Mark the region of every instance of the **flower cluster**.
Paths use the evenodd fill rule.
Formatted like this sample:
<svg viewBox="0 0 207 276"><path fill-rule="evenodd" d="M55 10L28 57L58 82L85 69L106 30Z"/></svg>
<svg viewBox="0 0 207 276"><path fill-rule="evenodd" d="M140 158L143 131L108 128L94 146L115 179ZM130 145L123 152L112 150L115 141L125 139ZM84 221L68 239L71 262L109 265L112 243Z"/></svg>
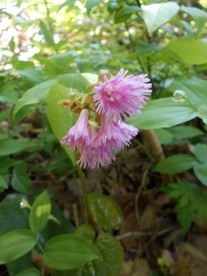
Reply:
<svg viewBox="0 0 207 276"><path fill-rule="evenodd" d="M89 167L93 169L99 165L104 166L109 164L117 158L113 155L125 146L129 146L131 139L138 134L138 129L123 122L122 119L126 119L131 115L138 114L145 104L152 91L150 80L146 75L142 74L137 76L131 75L126 76L127 72L123 69L121 69L116 76L112 76L109 71L100 71L97 84L89 85L93 93L89 93L88 96L82 99L82 110L76 102L73 91L69 97L74 100L66 106L78 108L80 114L76 123L61 140L61 143L66 145L72 150L77 150L80 157L77 163L84 168ZM94 108L90 108L92 104L95 109L95 114L93 113ZM94 120L90 121L93 116Z"/></svg>

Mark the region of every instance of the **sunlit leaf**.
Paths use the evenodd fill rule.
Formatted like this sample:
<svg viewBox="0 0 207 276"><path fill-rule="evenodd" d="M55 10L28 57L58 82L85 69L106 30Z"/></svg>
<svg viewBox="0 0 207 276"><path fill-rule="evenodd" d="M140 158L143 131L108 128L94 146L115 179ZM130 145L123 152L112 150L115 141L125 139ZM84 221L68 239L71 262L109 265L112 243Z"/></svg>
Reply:
<svg viewBox="0 0 207 276"><path fill-rule="evenodd" d="M170 20L179 10L179 6L174 2L169 2L165 3L155 3L147 5L141 5L142 14L141 12L141 14L144 20L146 25L149 32L150 33L154 32L157 29L162 25Z"/></svg>
<svg viewBox="0 0 207 276"><path fill-rule="evenodd" d="M47 224L51 209L51 205L49 195L48 197L47 191L45 191L39 195L34 202L31 209L29 219L30 228L35 232L40 232L46 225Z"/></svg>

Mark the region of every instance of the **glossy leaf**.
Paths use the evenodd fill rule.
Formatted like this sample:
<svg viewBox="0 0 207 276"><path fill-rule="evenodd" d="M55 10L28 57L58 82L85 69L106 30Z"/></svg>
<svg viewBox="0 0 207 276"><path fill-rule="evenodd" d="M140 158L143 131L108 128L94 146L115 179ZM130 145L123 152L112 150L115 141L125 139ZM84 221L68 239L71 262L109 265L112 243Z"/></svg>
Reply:
<svg viewBox="0 0 207 276"><path fill-rule="evenodd" d="M112 199L102 194L91 193L88 197L89 199L89 205L93 219L93 220L97 223L107 231L111 231L113 229L118 229L121 225L123 221L123 218L121 210L117 203Z"/></svg>
<svg viewBox="0 0 207 276"><path fill-rule="evenodd" d="M39 195L34 202L31 209L29 219L30 228L35 232L40 232L46 225L48 221L49 216L51 211L51 206L50 199L47 193L47 191L45 191Z"/></svg>
<svg viewBox="0 0 207 276"><path fill-rule="evenodd" d="M34 235L31 230L27 229L21 229L19 230L15 230L11 232L9 232L1 236L0 237L0 264L5 264L10 262L22 256L31 250L35 245L37 241L35 236Z"/></svg>
<svg viewBox="0 0 207 276"><path fill-rule="evenodd" d="M199 65L207 63L207 43L201 40L193 38L194 37L184 37L184 38L173 40L169 43L165 50L169 51L173 54L175 59L178 59L185 63Z"/></svg>
<svg viewBox="0 0 207 276"><path fill-rule="evenodd" d="M153 169L153 171L168 174L174 174L178 173L183 172L190 169L196 164L196 160L193 156L186 154L178 154L169 157L157 164Z"/></svg>
<svg viewBox="0 0 207 276"><path fill-rule="evenodd" d="M130 117L128 121L131 124L135 126L139 129L154 129L166 127L171 127L181 123L186 122L194 118L199 115L198 111L196 109L192 104L187 101L181 102L176 102L171 98L162 98L164 99L153 100L149 101L140 114Z"/></svg>
<svg viewBox="0 0 207 276"><path fill-rule="evenodd" d="M87 242L81 238L75 235L63 234L55 237L51 239L46 243L45 252L43 256L43 260L45 264L53 268L60 270L75 269L83 265L88 262L100 258L99 253L97 253L97 249L92 245Z"/></svg>
<svg viewBox="0 0 207 276"><path fill-rule="evenodd" d="M179 5L178 7L177 3L172 2L169 2L165 3L155 3L148 5L142 5L141 8L142 12L141 14L144 20L146 25L149 32L150 33L154 32L156 30L162 25L169 21L179 10Z"/></svg>

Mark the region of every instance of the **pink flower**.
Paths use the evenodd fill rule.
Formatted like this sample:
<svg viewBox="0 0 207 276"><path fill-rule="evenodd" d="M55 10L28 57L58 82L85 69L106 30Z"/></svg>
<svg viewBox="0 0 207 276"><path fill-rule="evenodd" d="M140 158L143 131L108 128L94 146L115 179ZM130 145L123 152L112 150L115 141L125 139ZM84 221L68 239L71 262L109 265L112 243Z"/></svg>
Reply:
<svg viewBox="0 0 207 276"><path fill-rule="evenodd" d="M126 120L128 115L133 115L140 112L140 109L145 105L149 95L151 94L151 83L149 83L150 79L146 75L142 74L137 76L131 75L126 76L127 72L121 69L116 76L114 76L109 79L104 75L104 82L100 82L94 86L93 90L95 94L93 98L95 103L96 111L100 114L110 117L113 115L115 119L121 119L122 115Z"/></svg>
<svg viewBox="0 0 207 276"><path fill-rule="evenodd" d="M92 169L99 167L101 164L101 166L105 166L112 163L112 161L115 161L116 159L116 158L109 147L107 145L103 146L92 146L88 148L83 150L77 163L81 167L86 168L87 166L91 168Z"/></svg>
<svg viewBox="0 0 207 276"><path fill-rule="evenodd" d="M66 144L71 150L75 150L76 146L79 152L79 153L84 149L90 146L91 144L91 140L88 128L88 122L89 112L87 109L83 109L81 112L79 117L76 123L61 140L61 144Z"/></svg>
<svg viewBox="0 0 207 276"><path fill-rule="evenodd" d="M138 129L134 127L126 124L119 120L117 121L113 119L110 119L104 116L102 116L101 125L100 131L99 132L95 138L93 142L93 144L97 147L104 148L108 147L108 151L114 152L112 151L118 151L124 147L125 146L129 146L130 144L130 140L135 136L138 134Z"/></svg>

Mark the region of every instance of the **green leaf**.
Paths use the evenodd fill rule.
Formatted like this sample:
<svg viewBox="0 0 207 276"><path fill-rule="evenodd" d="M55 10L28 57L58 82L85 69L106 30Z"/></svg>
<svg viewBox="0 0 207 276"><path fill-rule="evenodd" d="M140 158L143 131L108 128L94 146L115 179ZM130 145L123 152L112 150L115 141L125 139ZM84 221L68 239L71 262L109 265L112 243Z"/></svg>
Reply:
<svg viewBox="0 0 207 276"><path fill-rule="evenodd" d="M93 217L93 220L97 223L107 231L110 231L114 229L118 229L121 225L123 221L123 216L120 208L116 202L110 198L102 194L100 194L92 193L88 195L89 203L90 210Z"/></svg>
<svg viewBox="0 0 207 276"><path fill-rule="evenodd" d="M27 168L25 162L21 162L21 163L15 165L13 171L13 176L11 182L12 187L17 191L24 194L28 194L30 192L31 182L31 181L27 174Z"/></svg>
<svg viewBox="0 0 207 276"><path fill-rule="evenodd" d="M0 176L0 188L8 189L6 188L8 188L8 184L3 176Z"/></svg>
<svg viewBox="0 0 207 276"><path fill-rule="evenodd" d="M207 165L207 146L204 144L196 144L194 148L194 153L197 159L202 163L206 165Z"/></svg>
<svg viewBox="0 0 207 276"><path fill-rule="evenodd" d="M51 205L49 196L48 195L47 191L45 191L39 195L34 202L31 209L29 219L30 228L31 228L33 232L40 232L46 225L47 224L51 209Z"/></svg>
<svg viewBox="0 0 207 276"><path fill-rule="evenodd" d="M23 197L18 194L8 194L0 204L0 235L2 235L8 232L15 230L15 229L28 228L28 221L29 211L26 209L21 209L21 202L22 198Z"/></svg>
<svg viewBox="0 0 207 276"><path fill-rule="evenodd" d="M118 24L119 23L125 22L130 18L133 13L136 13L140 11L140 8L136 6L132 6L126 5L120 7L116 10L114 18L114 22Z"/></svg>
<svg viewBox="0 0 207 276"><path fill-rule="evenodd" d="M0 237L0 264L5 264L10 262L22 256L31 250L35 245L37 241L35 236L34 235L31 230L27 229L19 229L21 230L16 230L5 234L1 236Z"/></svg>
<svg viewBox="0 0 207 276"><path fill-rule="evenodd" d="M95 235L96 235L95 231L91 225L85 224L83 224L79 226L76 230L75 234L78 236L82 237L83 239L88 241L91 242L95 239Z"/></svg>
<svg viewBox="0 0 207 276"><path fill-rule="evenodd" d="M13 110L12 115L14 120L18 121L22 120L25 117L32 112L33 109L41 105L45 100L50 88L50 87L57 81L53 79L42 83L37 85L30 89L26 91L22 97L17 102Z"/></svg>
<svg viewBox="0 0 207 276"><path fill-rule="evenodd" d="M87 0L86 4L87 14L89 15L92 9L96 6L102 2L102 0Z"/></svg>
<svg viewBox="0 0 207 276"><path fill-rule="evenodd" d="M179 10L179 6L175 3L171 2L166 2L168 3L158 3L147 5L142 5L141 8L142 12L142 16L144 20L147 27L149 33L152 33L162 25L169 21Z"/></svg>
<svg viewBox="0 0 207 276"><path fill-rule="evenodd" d="M184 91L187 96L187 100L188 98L197 108L200 106L205 105L203 104L207 105L207 101L206 92L207 81L206 80L202 80L197 78L187 79L181 78L183 79L178 79L173 82L172 89L175 90L180 90Z"/></svg>
<svg viewBox="0 0 207 276"><path fill-rule="evenodd" d="M173 183L171 183L164 187L163 187L160 189L161 191L166 193L169 197L179 200L179 206L181 207L195 200L195 198L201 198L202 196L202 194L198 186L193 183L177 182Z"/></svg>
<svg viewBox="0 0 207 276"><path fill-rule="evenodd" d="M68 98L68 94L71 89L75 89L78 91L87 93L88 91L86 87L88 82L84 77L78 74L68 74L63 77L59 79L57 83L51 88L47 98L47 116L52 129L56 137L59 141L66 135L68 131L75 123L77 119L77 115L72 113L70 108L65 108L58 104L59 100L63 100ZM63 146L68 155L73 163L74 165L76 161L75 153L68 148L67 146Z"/></svg>
<svg viewBox="0 0 207 276"><path fill-rule="evenodd" d="M18 276L29 276L27 275L32 276L41 276L41 275L40 271L34 268L30 268L26 269L15 275Z"/></svg>
<svg viewBox="0 0 207 276"><path fill-rule="evenodd" d="M201 130L195 127L191 126L177 126L173 128L172 128L169 130L175 138L182 139L184 139L196 137L204 134Z"/></svg>
<svg viewBox="0 0 207 276"><path fill-rule="evenodd" d="M199 65L207 63L207 43L201 40L193 38L194 37L183 37L183 38L172 40L168 45L163 51L168 51L174 54L174 58L180 60L185 63Z"/></svg>
<svg viewBox="0 0 207 276"><path fill-rule="evenodd" d="M18 162L18 161L15 160L7 157L0 157L0 173L2 173L6 172L8 168L12 167L14 164ZM0 143L1 145L1 141Z"/></svg>
<svg viewBox="0 0 207 276"><path fill-rule="evenodd" d="M171 142L172 142L173 138L173 136L170 131L169 131L165 129L155 129L155 132L161 144L167 144Z"/></svg>
<svg viewBox="0 0 207 276"><path fill-rule="evenodd" d="M184 234L186 234L188 230L189 230L191 226L193 221L193 216L191 211L190 213L190 204L187 204L181 207L178 205L176 206L177 218L181 226L183 233Z"/></svg>
<svg viewBox="0 0 207 276"><path fill-rule="evenodd" d="M100 257L95 247L79 237L74 235L64 234L55 237L51 239L46 243L45 252L43 256L43 260L45 264L53 268L61 270L74 269L78 268L88 262L99 258Z"/></svg>
<svg viewBox="0 0 207 276"><path fill-rule="evenodd" d="M32 140L25 138L21 138L23 139L8 139L0 140L0 156L4 156L6 155L13 154L21 152L25 150L27 150L31 149L36 148L37 144L37 142L35 141L30 141Z"/></svg>
<svg viewBox="0 0 207 276"><path fill-rule="evenodd" d="M97 246L101 253L102 257L101 261L98 260L94 262L95 267L96 269L97 275L101 275L114 276L120 275L122 267L123 259L123 250L118 240L112 235L108 233L103 233L97 238L96 243ZM105 269L105 275L103 272Z"/></svg>
<svg viewBox="0 0 207 276"><path fill-rule="evenodd" d="M174 174L178 173L183 172L190 169L195 165L196 161L194 157L190 155L186 154L178 154L169 157L157 164L153 169L153 171L168 174Z"/></svg>
<svg viewBox="0 0 207 276"><path fill-rule="evenodd" d="M199 33L205 25L205 24L207 21L207 13L205 11L195 7L181 7L181 10L186 13L193 17L195 21L197 30L197 33Z"/></svg>
<svg viewBox="0 0 207 276"><path fill-rule="evenodd" d="M176 125L190 120L194 118L199 115L198 111L196 109L192 104L187 101L180 102L176 102L171 98L162 98L164 99L153 100L149 101L142 111L142 113L134 116L131 116L128 121L131 124L135 126L139 129L154 129L166 127L171 127Z"/></svg>
<svg viewBox="0 0 207 276"><path fill-rule="evenodd" d="M200 163L196 164L193 168L194 172L196 176L203 185L207 186L207 164L198 164Z"/></svg>
<svg viewBox="0 0 207 276"><path fill-rule="evenodd" d="M41 20L40 21L40 28L44 37L45 41L47 45L52 47L52 45L53 47L55 43L54 42L53 35L47 25Z"/></svg>

